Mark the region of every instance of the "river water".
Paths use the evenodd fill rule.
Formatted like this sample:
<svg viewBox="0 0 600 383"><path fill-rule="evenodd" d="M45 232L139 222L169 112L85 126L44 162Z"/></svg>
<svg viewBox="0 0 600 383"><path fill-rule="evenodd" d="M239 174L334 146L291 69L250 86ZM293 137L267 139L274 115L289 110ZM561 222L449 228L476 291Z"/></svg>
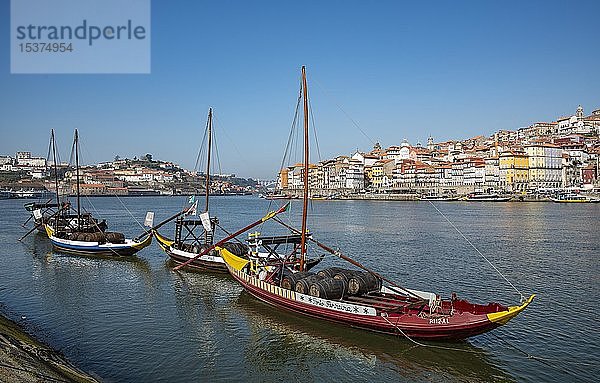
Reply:
<svg viewBox="0 0 600 383"><path fill-rule="evenodd" d="M598 305L600 298L600 206L588 204L434 202L356 201L312 201L308 228L319 239L407 287L434 292L447 296L454 291L471 301L516 304L520 300L515 288L524 294L538 294L531 306L506 326L462 342L426 342L434 347L421 347L404 338L381 335L291 315L257 301L226 275L171 271L173 265L155 243L130 260L87 258L54 253L48 239L39 233L17 241L26 231L20 225L29 217L19 200L0 200L0 233L2 264L0 268L0 311L64 354L78 366L107 382L270 381L394 381L425 382L450 381L464 382L515 381L535 382L558 381L594 381L600 373L600 339ZM130 237L139 234L146 210L156 212L155 223L181 209L187 201L182 197L143 197L139 198L94 198L82 200L87 209L108 221L110 230L123 232ZM222 227L236 231L280 204L247 196L211 198L211 213L219 216ZM444 216L514 285L514 289L460 235ZM295 203L285 218L299 227L299 203ZM261 232L278 232L277 227L265 224ZM173 237L173 225L164 227L161 233ZM335 264L335 260L328 256L322 264Z"/></svg>

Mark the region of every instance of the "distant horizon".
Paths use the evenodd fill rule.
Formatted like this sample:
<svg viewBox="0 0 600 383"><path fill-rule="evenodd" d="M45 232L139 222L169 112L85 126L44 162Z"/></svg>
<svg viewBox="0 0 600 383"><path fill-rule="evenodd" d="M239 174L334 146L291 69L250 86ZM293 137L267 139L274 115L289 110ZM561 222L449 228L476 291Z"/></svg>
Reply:
<svg viewBox="0 0 600 383"><path fill-rule="evenodd" d="M600 3L593 1L547 1L488 3L466 1L449 3L419 4L308 1L302 8L279 2L209 4L180 1L166 3L153 1L151 16L151 74L53 75L11 75L9 55L0 61L0 124L5 139L0 142L0 154L13 156L16 151L30 151L37 156L46 156L50 129L55 128L62 159L69 155L74 128L80 129L83 161L93 163L112 161L116 155L132 158L146 153L193 171L209 106L214 108L217 139L223 173L233 173L243 178L274 179L281 162L297 98L301 65L306 65L321 158L314 149L310 162L372 149L374 141L385 147L400 144L403 139L424 145L431 134L436 142L491 135L498 130L514 130L539 122L549 122L574 114L578 105L583 105L586 116L600 107L600 77L596 27ZM9 52L10 16L9 2L0 3L1 32L0 51Z"/></svg>

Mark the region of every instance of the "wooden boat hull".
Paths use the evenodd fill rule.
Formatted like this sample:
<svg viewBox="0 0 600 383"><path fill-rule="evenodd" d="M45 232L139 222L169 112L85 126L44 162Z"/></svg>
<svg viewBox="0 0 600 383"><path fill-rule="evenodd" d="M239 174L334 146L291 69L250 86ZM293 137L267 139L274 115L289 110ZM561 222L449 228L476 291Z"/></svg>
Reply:
<svg viewBox="0 0 600 383"><path fill-rule="evenodd" d="M153 234L162 250L169 256L171 260L178 264L181 264L195 257L197 254L177 249L173 247L174 241L171 240L161 235L158 231L154 230ZM207 254L196 259L187 265L185 266L192 269L223 273L227 273L227 268L222 258L218 255Z"/></svg>
<svg viewBox="0 0 600 383"><path fill-rule="evenodd" d="M53 248L57 251L76 255L97 256L132 256L144 248L150 245L153 236L147 235L142 241L126 240L124 244L102 243L94 242L74 241L56 237L55 238L53 229L49 225L45 225L47 235L51 241Z"/></svg>
<svg viewBox="0 0 600 383"><path fill-rule="evenodd" d="M520 306L504 307L498 312L478 313L463 311L443 316L427 316L420 314L428 309L411 309L406 312L397 312L383 311L373 306L346 301L331 300L318 298L282 288L265 282L242 271L240 266L243 262L232 257L227 251L222 249L221 254L225 258L229 272L251 295L268 304L303 315L346 325L356 328L393 335L407 336L413 339L452 340L463 339L486 332L506 323L529 305L534 296Z"/></svg>

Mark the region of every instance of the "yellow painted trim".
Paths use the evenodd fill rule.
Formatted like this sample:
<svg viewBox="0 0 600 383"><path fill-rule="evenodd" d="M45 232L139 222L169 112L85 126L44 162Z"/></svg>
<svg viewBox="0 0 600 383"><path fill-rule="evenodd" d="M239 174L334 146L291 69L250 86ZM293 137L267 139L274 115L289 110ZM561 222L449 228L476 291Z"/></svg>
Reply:
<svg viewBox="0 0 600 383"><path fill-rule="evenodd" d="M522 311L534 300L535 294L532 294L524 303L518 306L510 306L507 311L503 311L494 313L487 314L488 319L492 322L498 323L501 325L505 324L514 317Z"/></svg>
<svg viewBox="0 0 600 383"><path fill-rule="evenodd" d="M152 235L147 235L145 239L142 241L132 246L134 248L138 250L140 250L148 246L149 246L152 241Z"/></svg>
<svg viewBox="0 0 600 383"><path fill-rule="evenodd" d="M249 260L239 257L228 251L226 248L216 247L224 261L230 266L234 269L238 271L245 267L249 262Z"/></svg>
<svg viewBox="0 0 600 383"><path fill-rule="evenodd" d="M45 230L48 236L49 237L53 236L54 232L54 231L50 226L46 224L45 226Z"/></svg>
<svg viewBox="0 0 600 383"><path fill-rule="evenodd" d="M169 238L163 236L156 230L152 230L153 233L159 243L160 246L161 244L161 247L166 248L170 247L174 242L173 240L167 239Z"/></svg>

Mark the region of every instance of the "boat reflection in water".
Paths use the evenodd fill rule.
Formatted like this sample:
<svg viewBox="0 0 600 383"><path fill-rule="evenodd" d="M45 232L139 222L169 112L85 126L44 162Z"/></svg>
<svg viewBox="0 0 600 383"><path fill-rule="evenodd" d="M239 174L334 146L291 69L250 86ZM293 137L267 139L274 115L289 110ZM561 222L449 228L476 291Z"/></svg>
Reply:
<svg viewBox="0 0 600 383"><path fill-rule="evenodd" d="M176 344L191 344L195 352L184 355L168 355L159 363L163 368L173 364L193 366L180 372L178 379L197 379L199 372L204 379L229 379L233 376L240 381L254 381L258 375L261 381L289 381L291 371L302 372L309 381L330 381L333 374L340 381L356 380L361 381L397 381L399 376L412 380L425 380L432 376L450 381L488 382L493 381L510 381L515 380L503 370L493 365L487 352L466 342L437 342L428 344L443 347L451 347L454 351L418 346L402 337L392 337L325 322L317 322L282 311L256 300L227 275L184 271L180 273L173 273L175 305L178 326L172 340Z"/></svg>
<svg viewBox="0 0 600 383"><path fill-rule="evenodd" d="M314 360L319 360L317 365L309 365L312 372L311 379L318 380L331 380L331 369L327 366L330 361L341 367L336 373L336 379L343 381L360 377L364 380L384 381L388 379L397 380L398 374L410 380L426 380L431 374L451 380L475 382L506 381L514 380L511 376L488 361L489 357L485 351L466 342L432 343L437 347L449 347L456 351L418 346L401 336L396 338L349 328L345 326L331 323L320 323L279 310L274 310L268 305L254 299L251 295L243 291L235 303L236 308L245 318L250 331L249 342L245 356L247 365L257 366L275 375L273 379L284 379L289 377L289 368L301 370L308 367L304 365Z"/></svg>

